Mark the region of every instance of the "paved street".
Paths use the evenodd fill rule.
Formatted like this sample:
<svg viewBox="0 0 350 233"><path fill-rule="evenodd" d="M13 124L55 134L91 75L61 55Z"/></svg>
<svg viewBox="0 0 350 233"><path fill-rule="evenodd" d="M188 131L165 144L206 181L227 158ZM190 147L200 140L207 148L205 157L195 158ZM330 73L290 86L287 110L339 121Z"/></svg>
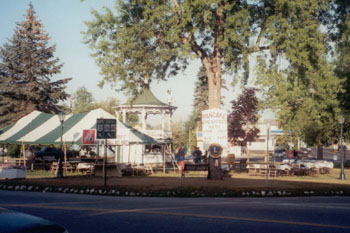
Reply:
<svg viewBox="0 0 350 233"><path fill-rule="evenodd" d="M107 232L169 232L173 233L180 232L217 233L222 232L294 232L350 232L350 197L310 197L276 198L156 198L124 197L112 197L66 194L10 191L0 191L0 207L36 215L56 222L66 227L72 233Z"/></svg>

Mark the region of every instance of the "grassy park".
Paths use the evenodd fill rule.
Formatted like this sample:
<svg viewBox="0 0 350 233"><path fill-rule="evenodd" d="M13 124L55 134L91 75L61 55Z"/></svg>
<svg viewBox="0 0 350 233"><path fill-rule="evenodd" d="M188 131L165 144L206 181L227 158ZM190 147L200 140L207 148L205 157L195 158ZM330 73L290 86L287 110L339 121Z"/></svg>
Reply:
<svg viewBox="0 0 350 233"><path fill-rule="evenodd" d="M27 171L27 179L0 180L0 188L5 189L13 188L11 189L28 189L34 191L68 192L73 193L106 194L131 195L154 196L263 196L268 193L272 196L327 195L350 195L350 170L346 168L345 173L348 180L339 180L340 169L335 168L328 174L318 174L311 176L288 176L268 177L249 176L247 172L232 171L222 180L206 180L206 172L197 171L190 171L186 173L185 178L181 178L177 172L170 171L167 173L157 172L152 175L142 176L124 176L120 178L107 178L107 186L104 186L104 181L102 177L96 177L79 173L69 173L62 179L57 179L53 174L48 171Z"/></svg>

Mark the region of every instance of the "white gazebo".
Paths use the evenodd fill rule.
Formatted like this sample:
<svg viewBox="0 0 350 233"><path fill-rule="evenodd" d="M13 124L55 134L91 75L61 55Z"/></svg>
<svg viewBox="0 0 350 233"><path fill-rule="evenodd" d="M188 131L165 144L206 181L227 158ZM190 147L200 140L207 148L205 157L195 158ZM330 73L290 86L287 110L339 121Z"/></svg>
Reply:
<svg viewBox="0 0 350 233"><path fill-rule="evenodd" d="M171 143L172 138L171 127L172 120L172 116L177 107L166 104L157 99L152 92L148 89L144 89L142 93L135 99L129 103L122 104L116 107L116 113L118 120L121 113L123 123L127 123L127 114L132 113L141 115L142 125L141 132L152 137L162 144L166 144ZM147 116L151 114L161 115L161 130L157 130L147 129Z"/></svg>
<svg viewBox="0 0 350 233"><path fill-rule="evenodd" d="M123 123L127 123L127 115L131 113L141 115L141 122L142 124L141 129L137 129L141 132L155 141L147 145L147 144L142 145L142 149L143 159L144 163L156 163L163 162L163 172L165 172L165 166L166 162L172 162L175 160L172 156L172 133L171 128L172 120L172 116L177 107L171 105L170 101L166 104L157 99L152 92L148 89L144 89L142 93L132 101L115 107L117 120L121 114ZM161 129L147 129L147 116L151 114L161 115Z"/></svg>

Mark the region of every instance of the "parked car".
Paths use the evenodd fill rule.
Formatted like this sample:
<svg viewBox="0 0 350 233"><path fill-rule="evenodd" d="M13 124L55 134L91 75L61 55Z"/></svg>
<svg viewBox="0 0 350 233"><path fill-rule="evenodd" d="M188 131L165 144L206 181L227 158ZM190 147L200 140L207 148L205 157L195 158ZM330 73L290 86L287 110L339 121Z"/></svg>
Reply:
<svg viewBox="0 0 350 233"><path fill-rule="evenodd" d="M311 152L311 148L300 148L299 153L302 154L309 154Z"/></svg>
<svg viewBox="0 0 350 233"><path fill-rule="evenodd" d="M54 147L43 147L41 150L34 152L36 158L41 158L45 160L54 160L59 158L61 151L58 149ZM72 151L66 151L67 157L72 157L73 155Z"/></svg>
<svg viewBox="0 0 350 233"><path fill-rule="evenodd" d="M286 154L287 152L285 148L275 148L274 153L274 157L279 158L283 158Z"/></svg>
<svg viewBox="0 0 350 233"><path fill-rule="evenodd" d="M68 231L62 226L53 222L46 220L42 218L20 212L12 211L6 209L0 208L0 232L5 233L14 233L29 232L52 233L68 233Z"/></svg>

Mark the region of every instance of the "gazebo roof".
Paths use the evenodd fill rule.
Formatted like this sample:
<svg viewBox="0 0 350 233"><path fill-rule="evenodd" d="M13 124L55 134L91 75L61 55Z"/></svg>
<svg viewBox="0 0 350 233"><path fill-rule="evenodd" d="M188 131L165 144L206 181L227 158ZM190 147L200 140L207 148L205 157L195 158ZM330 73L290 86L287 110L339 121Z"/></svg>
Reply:
<svg viewBox="0 0 350 233"><path fill-rule="evenodd" d="M123 105L129 105L136 106L145 105L162 106L169 106L169 105L162 102L154 96L154 94L148 89L144 89L144 90L140 95L136 97L137 98L130 103L126 103Z"/></svg>

